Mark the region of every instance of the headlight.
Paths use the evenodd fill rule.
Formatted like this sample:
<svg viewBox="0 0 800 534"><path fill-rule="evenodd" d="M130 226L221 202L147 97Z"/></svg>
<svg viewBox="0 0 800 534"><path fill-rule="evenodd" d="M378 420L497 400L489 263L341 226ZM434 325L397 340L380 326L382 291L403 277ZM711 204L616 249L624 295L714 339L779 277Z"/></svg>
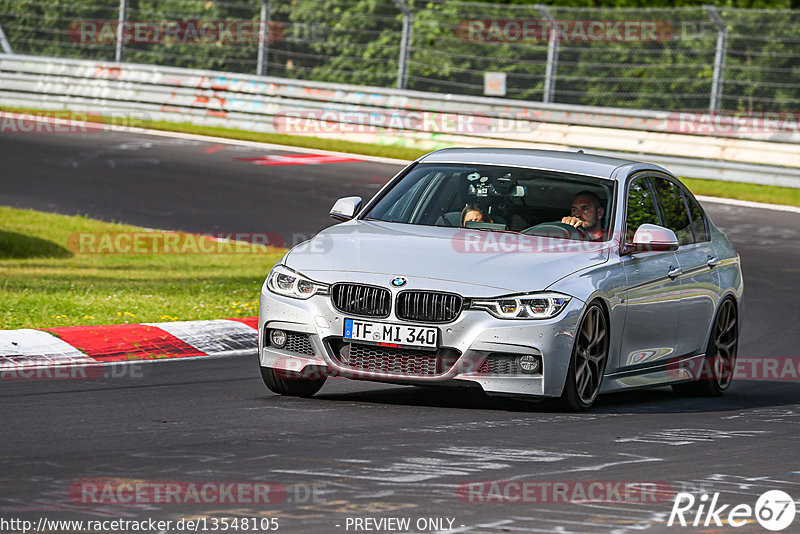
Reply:
<svg viewBox="0 0 800 534"><path fill-rule="evenodd" d="M558 315L571 299L571 297L558 293L550 292L536 294L518 295L494 299L473 299L470 305L470 309L479 309L487 311L494 316L503 319L547 319Z"/></svg>
<svg viewBox="0 0 800 534"><path fill-rule="evenodd" d="M316 294L327 294L328 290L328 285L313 281L298 273L282 265L276 265L269 274L267 278L267 286L269 290L277 294L293 298L302 299L307 299Z"/></svg>

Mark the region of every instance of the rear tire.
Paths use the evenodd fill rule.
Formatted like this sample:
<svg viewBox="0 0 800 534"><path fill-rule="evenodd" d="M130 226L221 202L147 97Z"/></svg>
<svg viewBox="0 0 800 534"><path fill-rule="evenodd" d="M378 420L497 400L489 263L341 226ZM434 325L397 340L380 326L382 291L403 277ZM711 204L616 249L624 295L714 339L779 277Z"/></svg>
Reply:
<svg viewBox="0 0 800 534"><path fill-rule="evenodd" d="M299 376L292 376L286 373L286 377L281 377L271 368L261 366L261 372L262 378L268 389L277 394L288 396L305 397L311 397L321 389L325 382L326 378L318 379L306 379Z"/></svg>
<svg viewBox="0 0 800 534"><path fill-rule="evenodd" d="M687 383L673 384L672 388L675 393L684 396L716 397L721 395L730 387L733 377L738 347L738 311L733 300L728 297L719 308L710 337L698 380Z"/></svg>
<svg viewBox="0 0 800 534"><path fill-rule="evenodd" d="M599 392L608 357L609 339L608 321L600 304L594 303L589 306L576 331L572 355L564 389L560 400L563 407L572 411L585 411L593 404Z"/></svg>

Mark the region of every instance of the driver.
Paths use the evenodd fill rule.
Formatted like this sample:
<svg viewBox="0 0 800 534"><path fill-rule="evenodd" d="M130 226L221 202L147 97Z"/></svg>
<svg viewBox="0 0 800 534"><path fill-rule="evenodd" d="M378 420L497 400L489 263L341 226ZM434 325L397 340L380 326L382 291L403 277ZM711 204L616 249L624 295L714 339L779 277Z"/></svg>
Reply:
<svg viewBox="0 0 800 534"><path fill-rule="evenodd" d="M582 191L575 196L572 202L571 211L571 215L562 218L561 222L573 226L577 228L582 227L590 236L594 240L599 240L603 238L602 219L604 215L604 209L599 197L594 193L590 191Z"/></svg>
<svg viewBox="0 0 800 534"><path fill-rule="evenodd" d="M461 213L461 226L465 226L467 222L491 222L490 218L484 209L484 208L477 204L467 204Z"/></svg>

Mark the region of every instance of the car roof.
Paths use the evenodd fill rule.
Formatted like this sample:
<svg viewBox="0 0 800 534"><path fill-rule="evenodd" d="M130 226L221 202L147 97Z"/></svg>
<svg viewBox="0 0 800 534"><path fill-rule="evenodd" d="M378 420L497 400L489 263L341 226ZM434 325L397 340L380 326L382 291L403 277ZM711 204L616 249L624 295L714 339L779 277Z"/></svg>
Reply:
<svg viewBox="0 0 800 534"><path fill-rule="evenodd" d="M611 179L614 170L621 166L632 165L632 170L652 169L667 172L660 167L631 160L587 154L580 152L557 151L515 148L447 148L433 152L422 157L418 161L422 163L467 163L522 167L573 173Z"/></svg>

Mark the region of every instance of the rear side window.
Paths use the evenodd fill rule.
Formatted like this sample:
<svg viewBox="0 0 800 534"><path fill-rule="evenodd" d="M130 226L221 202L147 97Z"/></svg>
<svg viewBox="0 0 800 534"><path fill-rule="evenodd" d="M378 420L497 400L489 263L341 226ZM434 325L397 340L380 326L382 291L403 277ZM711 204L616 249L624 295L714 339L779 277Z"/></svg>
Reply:
<svg viewBox="0 0 800 534"><path fill-rule="evenodd" d="M669 180L662 178L653 178L658 197L659 206L664 217L665 226L674 232L678 239L680 245L684 245L694 243L694 236L690 219L680 186Z"/></svg>
<svg viewBox="0 0 800 534"><path fill-rule="evenodd" d="M689 195L684 192L684 196L689 207L691 222L696 241L700 242L710 240L705 220L704 212L697 201L690 195Z"/></svg>
<svg viewBox="0 0 800 534"><path fill-rule="evenodd" d="M646 178L642 177L632 181L629 187L627 201L626 224L626 242L632 242L636 230L643 224L653 224L658 225L659 223L654 201Z"/></svg>

